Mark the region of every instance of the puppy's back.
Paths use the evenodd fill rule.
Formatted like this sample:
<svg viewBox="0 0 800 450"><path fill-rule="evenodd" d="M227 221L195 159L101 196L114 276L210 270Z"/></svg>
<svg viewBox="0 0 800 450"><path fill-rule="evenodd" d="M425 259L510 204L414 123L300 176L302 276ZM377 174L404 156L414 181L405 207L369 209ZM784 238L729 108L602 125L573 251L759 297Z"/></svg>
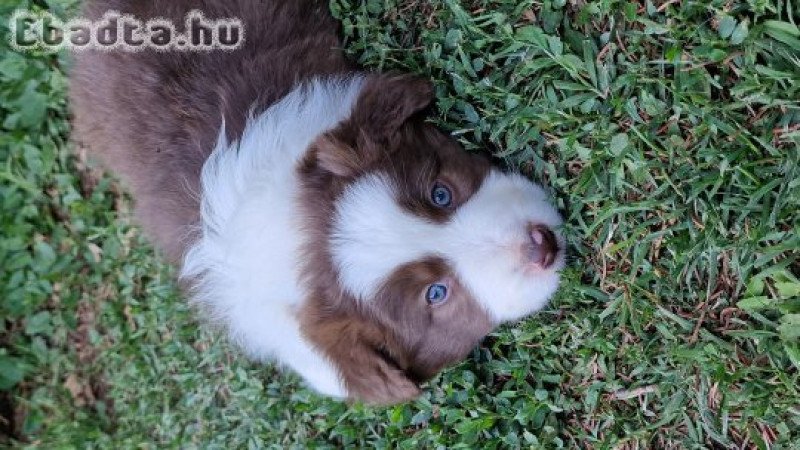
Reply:
<svg viewBox="0 0 800 450"><path fill-rule="evenodd" d="M157 51L150 49L135 52L86 50L76 53L72 71L70 95L74 114L74 138L122 179L134 195L138 218L159 247L173 260L179 259L189 241L187 233L199 216L199 177L202 165L212 149L224 118L229 141L238 138L250 113L259 113L288 93L296 84L311 77L340 73L351 69L338 49L337 24L329 15L327 2L314 0L274 0L260 1L238 0L174 1L138 0L91 0L85 5L84 16L96 22L109 10L132 15L143 22L156 17L169 19L181 33L186 14L195 8L210 20L237 18L243 23L244 45L233 51Z"/></svg>

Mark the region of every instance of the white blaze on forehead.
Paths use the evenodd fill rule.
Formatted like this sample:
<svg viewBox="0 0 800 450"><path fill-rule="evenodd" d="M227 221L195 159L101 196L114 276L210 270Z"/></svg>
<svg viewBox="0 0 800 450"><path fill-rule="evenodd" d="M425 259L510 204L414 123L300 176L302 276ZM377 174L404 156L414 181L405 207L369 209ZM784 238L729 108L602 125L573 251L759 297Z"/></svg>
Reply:
<svg viewBox="0 0 800 450"><path fill-rule="evenodd" d="M548 201L545 192L539 187L519 176L491 170L481 187L467 202L457 209L448 223L438 224L403 209L395 200L394 187L387 176L375 173L361 178L349 186L337 204L337 211L330 242L332 254L343 286L361 300L372 298L394 270L403 265L428 256L441 256L449 262L459 280L498 322L517 319L541 308L557 288L559 277L557 270L564 266L563 251L550 270L533 273L524 269L522 246L528 242L527 227L528 223L539 223L555 228L561 224L561 218Z"/></svg>
<svg viewBox="0 0 800 450"><path fill-rule="evenodd" d="M402 264L417 259L436 247L435 239L439 231L437 226L408 213L396 203L390 181L380 174L373 174L362 178L348 187L336 208L336 216L331 240L332 254L342 282L358 298L368 298L376 291L382 280Z"/></svg>

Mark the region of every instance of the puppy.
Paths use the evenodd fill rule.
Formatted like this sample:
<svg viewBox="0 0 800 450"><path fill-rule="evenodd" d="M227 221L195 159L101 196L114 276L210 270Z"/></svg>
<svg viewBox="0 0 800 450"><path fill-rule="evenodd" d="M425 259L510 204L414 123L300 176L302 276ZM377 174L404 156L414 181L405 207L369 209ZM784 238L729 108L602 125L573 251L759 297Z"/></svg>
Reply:
<svg viewBox="0 0 800 450"><path fill-rule="evenodd" d="M296 371L315 391L335 397L384 405L409 400L420 394L419 384L462 358L499 323L517 320L541 308L557 288L564 261L564 242L557 229L562 221L541 188L518 175L503 173L481 158L467 153L450 137L424 121L424 112L434 98L430 83L407 75L367 73L345 59L325 0L173 0L89 0L84 14L95 21L111 9L144 20L157 17L181 24L188 11L198 9L208 18L238 18L244 23L245 43L234 52L88 51L77 52L70 80L75 137L125 182L136 200L137 216L146 232L167 257L180 265L193 302L205 308L252 359L275 361Z"/></svg>

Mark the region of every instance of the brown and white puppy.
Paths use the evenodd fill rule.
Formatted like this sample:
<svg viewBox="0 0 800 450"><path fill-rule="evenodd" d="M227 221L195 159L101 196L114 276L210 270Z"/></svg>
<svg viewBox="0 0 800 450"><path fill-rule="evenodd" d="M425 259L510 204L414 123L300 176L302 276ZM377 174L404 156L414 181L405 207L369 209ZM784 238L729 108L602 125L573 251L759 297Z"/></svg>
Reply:
<svg viewBox="0 0 800 450"><path fill-rule="evenodd" d="M84 13L94 20L111 9L140 18L162 17L179 23L190 9L200 9L207 18L241 18L247 39L243 47L233 52L80 52L72 73L71 95L76 136L128 184L137 202L138 217L153 240L173 261L182 262L182 277L190 282L193 301L208 308L246 353L257 360L275 360L300 374L311 387L324 394L376 403L402 402L419 394L418 384L463 358L492 328L540 309L556 289L564 262L563 240L556 230L562 221L541 188L517 175L501 173L482 158L464 152L453 139L426 122L422 114L434 98L430 84L410 76L366 73L355 69L338 48L337 27L323 0L230 1L91 0Z"/></svg>

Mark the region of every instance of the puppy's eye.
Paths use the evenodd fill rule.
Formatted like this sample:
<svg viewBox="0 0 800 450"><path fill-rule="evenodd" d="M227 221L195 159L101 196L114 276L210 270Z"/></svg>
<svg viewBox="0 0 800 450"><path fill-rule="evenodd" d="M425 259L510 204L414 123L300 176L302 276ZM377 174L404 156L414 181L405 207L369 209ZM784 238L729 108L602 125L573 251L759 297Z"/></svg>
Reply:
<svg viewBox="0 0 800 450"><path fill-rule="evenodd" d="M448 296L448 289L446 285L438 283L436 283L429 286L426 293L426 299L429 304L433 305L437 305L442 303L446 301Z"/></svg>
<svg viewBox="0 0 800 450"><path fill-rule="evenodd" d="M452 201L452 195L451 191L448 187L441 183L437 182L434 186L431 192L431 200L433 204L439 207L447 207L451 205Z"/></svg>

